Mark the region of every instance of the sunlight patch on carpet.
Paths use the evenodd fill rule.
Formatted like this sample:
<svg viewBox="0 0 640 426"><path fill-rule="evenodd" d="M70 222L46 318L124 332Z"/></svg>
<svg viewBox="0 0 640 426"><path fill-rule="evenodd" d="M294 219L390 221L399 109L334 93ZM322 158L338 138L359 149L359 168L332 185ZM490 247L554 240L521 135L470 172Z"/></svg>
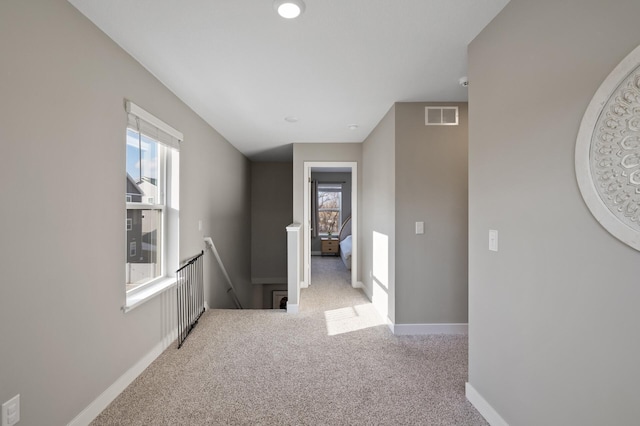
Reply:
<svg viewBox="0 0 640 426"><path fill-rule="evenodd" d="M328 336L333 336L346 333L383 325L384 323L371 303L331 310L324 311L327 331Z"/></svg>

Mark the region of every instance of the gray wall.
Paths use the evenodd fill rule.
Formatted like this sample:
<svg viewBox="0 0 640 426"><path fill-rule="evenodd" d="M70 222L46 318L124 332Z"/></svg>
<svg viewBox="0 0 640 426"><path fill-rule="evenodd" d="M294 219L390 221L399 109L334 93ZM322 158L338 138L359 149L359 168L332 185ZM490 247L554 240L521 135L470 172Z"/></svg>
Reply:
<svg viewBox="0 0 640 426"><path fill-rule="evenodd" d="M395 108L396 130L395 165L396 174L395 178L396 304L396 324L447 323L467 323L467 298L468 190L467 179L468 146L467 103L397 103ZM450 105L459 107L459 126L425 126L425 107L429 105ZM418 220L425 223L425 233L420 236L415 234L415 224Z"/></svg>
<svg viewBox="0 0 640 426"><path fill-rule="evenodd" d="M251 268L253 282L279 283L283 284L287 282L287 241L286 228L292 221L293 200L291 190L293 183L293 168L292 163L274 163L252 162L251 167Z"/></svg>
<svg viewBox="0 0 640 426"><path fill-rule="evenodd" d="M362 144L362 157L363 161L362 174L362 208L361 257L360 262L365 290L380 313L388 318L390 322L395 323L395 195L396 188L395 133L396 109L395 104ZM380 248L377 243L375 254L373 247L373 239L374 233L380 235L382 240L387 239L387 257L379 256ZM386 266L388 273L378 276L374 275L374 254L376 258L376 271Z"/></svg>
<svg viewBox="0 0 640 426"><path fill-rule="evenodd" d="M469 155L469 285L470 289L469 382L510 425L570 425L637 424L640 413L636 386L640 379L638 321L640 254L611 236L591 215L579 193L574 170L574 152L577 133L583 114L595 91L613 68L640 43L640 3L636 0L603 1L599 0L531 1L512 0L493 22L469 45L470 150ZM488 251L488 229L499 230L499 253Z"/></svg>
<svg viewBox="0 0 640 426"><path fill-rule="evenodd" d="M326 182L344 182L342 186L342 222L351 214L351 173L333 172L312 172L311 178L321 183ZM312 239L311 244L313 244L311 248L312 252L321 252L321 237L319 236Z"/></svg>
<svg viewBox="0 0 640 426"><path fill-rule="evenodd" d="M250 296L249 162L135 61L64 0L0 1L0 94L0 138L3 150L0 160L0 191L2 198L0 229L0 267L3 276L0 291L0 403L21 393L21 425L66 424L161 341L161 303L158 297L126 314L120 310L125 300L124 288L125 234L124 230L125 128L124 98L129 98L183 132L186 138L181 152L180 259L203 249L202 234L212 235L243 299ZM210 305L226 304L212 285L207 295ZM208 282L222 279L213 264L208 264L205 270ZM197 231L200 218L204 226L203 232Z"/></svg>
<svg viewBox="0 0 640 426"><path fill-rule="evenodd" d="M378 310L394 324L467 323L467 151L467 103L437 103L396 103L363 143L363 202L362 265L365 287ZM429 105L458 105L460 115L459 126L425 126L425 108ZM425 222L425 234L415 235L415 224L419 221ZM386 252L386 258L378 254Z"/></svg>

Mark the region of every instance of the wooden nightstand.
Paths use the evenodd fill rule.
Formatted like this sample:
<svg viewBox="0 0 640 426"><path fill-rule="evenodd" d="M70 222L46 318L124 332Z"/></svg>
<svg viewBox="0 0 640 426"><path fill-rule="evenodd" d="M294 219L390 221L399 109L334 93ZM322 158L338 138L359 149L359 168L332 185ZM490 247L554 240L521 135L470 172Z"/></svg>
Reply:
<svg viewBox="0 0 640 426"><path fill-rule="evenodd" d="M339 242L338 238L323 237L321 240L321 253L324 257L324 255L330 255L339 256Z"/></svg>

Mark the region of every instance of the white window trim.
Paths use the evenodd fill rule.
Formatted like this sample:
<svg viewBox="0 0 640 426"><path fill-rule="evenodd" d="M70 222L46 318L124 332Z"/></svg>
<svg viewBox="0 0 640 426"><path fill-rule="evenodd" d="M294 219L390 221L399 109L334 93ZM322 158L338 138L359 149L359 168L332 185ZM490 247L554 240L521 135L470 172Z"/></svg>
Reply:
<svg viewBox="0 0 640 426"><path fill-rule="evenodd" d="M179 175L179 144L168 144L163 141L156 141L166 147L164 158L165 164L165 174L162 178L165 182L164 194L161 194L164 204L134 203L126 202L126 209L163 210L161 226L163 230L162 246L161 250L163 258L161 274L156 279L125 292L125 302L121 310L126 313L176 285L177 281L175 273L179 265L179 193L173 194L178 190L177 179ZM125 101L125 109L130 116L134 116L154 126L182 142L183 134L165 123L130 101Z"/></svg>
<svg viewBox="0 0 640 426"><path fill-rule="evenodd" d="M148 112L131 101L125 101L125 108L126 112L154 126L160 130L166 133L175 138L179 141L183 141L184 139L183 133L177 130L163 121L159 119L152 114Z"/></svg>
<svg viewBox="0 0 640 426"><path fill-rule="evenodd" d="M126 206L127 210L165 210L166 206L161 204L157 204L135 203L126 203Z"/></svg>
<svg viewBox="0 0 640 426"><path fill-rule="evenodd" d="M147 301L151 299L165 291L170 289L176 286L177 281L177 277L161 277L149 283L127 292L126 302L122 309L126 313L143 304Z"/></svg>

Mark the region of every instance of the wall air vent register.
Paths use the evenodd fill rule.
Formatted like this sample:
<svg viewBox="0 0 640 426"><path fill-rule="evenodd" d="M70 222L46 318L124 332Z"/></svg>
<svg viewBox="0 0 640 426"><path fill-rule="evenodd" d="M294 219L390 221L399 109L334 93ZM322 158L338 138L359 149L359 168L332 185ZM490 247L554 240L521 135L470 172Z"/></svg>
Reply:
<svg viewBox="0 0 640 426"><path fill-rule="evenodd" d="M430 106L425 108L425 125L429 126L432 125L458 125L458 106Z"/></svg>

